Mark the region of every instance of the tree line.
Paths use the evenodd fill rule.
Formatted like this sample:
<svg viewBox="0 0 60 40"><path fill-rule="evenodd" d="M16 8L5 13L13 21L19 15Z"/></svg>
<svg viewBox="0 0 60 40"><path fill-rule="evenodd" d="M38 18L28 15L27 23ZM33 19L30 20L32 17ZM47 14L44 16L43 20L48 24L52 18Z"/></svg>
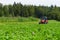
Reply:
<svg viewBox="0 0 60 40"><path fill-rule="evenodd" d="M0 3L0 17L19 17L17 16L24 17L34 17L39 18L43 16L47 16L49 18L47 19L60 20L60 7L58 7L55 5L56 6L51 5L50 7L46 6L40 6L42 5L37 6L33 5L23 5L20 3L15 3L15 1L13 5L4 5Z"/></svg>

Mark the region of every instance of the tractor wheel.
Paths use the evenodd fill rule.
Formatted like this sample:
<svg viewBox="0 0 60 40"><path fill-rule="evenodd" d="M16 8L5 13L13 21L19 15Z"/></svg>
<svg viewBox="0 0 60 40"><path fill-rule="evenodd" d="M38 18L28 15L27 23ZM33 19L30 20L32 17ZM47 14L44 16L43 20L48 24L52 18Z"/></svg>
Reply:
<svg viewBox="0 0 60 40"><path fill-rule="evenodd" d="M39 23L40 25L40 22Z"/></svg>

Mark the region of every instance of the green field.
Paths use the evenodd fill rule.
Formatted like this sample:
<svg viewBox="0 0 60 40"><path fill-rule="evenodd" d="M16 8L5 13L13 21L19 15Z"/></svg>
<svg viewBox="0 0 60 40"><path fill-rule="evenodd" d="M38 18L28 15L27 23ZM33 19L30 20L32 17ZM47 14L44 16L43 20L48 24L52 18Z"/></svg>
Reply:
<svg viewBox="0 0 60 40"><path fill-rule="evenodd" d="M60 40L60 22L52 20L51 21L50 19L48 24L38 24L39 20L38 21L34 21L26 22L0 22L0 40Z"/></svg>

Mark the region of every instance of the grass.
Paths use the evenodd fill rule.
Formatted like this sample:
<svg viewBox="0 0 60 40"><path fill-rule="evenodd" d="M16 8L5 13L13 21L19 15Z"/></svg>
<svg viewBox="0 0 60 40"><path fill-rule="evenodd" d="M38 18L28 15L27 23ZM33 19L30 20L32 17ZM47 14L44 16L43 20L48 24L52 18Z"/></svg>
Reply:
<svg viewBox="0 0 60 40"><path fill-rule="evenodd" d="M17 22L19 21L14 22L10 21L12 22L3 22L5 21L1 22L0 23L0 40L60 40L60 22L52 20L51 21L50 19L48 24L38 24L39 20L37 21L30 21L24 22L26 21L22 22Z"/></svg>
<svg viewBox="0 0 60 40"><path fill-rule="evenodd" d="M0 22L29 22L34 21L38 21L38 18L28 17L30 18L22 17L0 17Z"/></svg>

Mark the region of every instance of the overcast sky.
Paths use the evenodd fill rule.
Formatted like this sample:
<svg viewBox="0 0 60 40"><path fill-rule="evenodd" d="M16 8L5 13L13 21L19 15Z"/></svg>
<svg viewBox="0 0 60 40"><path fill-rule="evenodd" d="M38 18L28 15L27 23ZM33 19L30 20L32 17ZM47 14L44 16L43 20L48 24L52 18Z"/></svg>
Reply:
<svg viewBox="0 0 60 40"><path fill-rule="evenodd" d="M23 4L31 5L29 4L34 5L43 5L47 6L54 5L60 6L60 0L0 0L0 4L1 3L5 5L6 3L6 5L9 4L13 4L15 2L21 2Z"/></svg>

